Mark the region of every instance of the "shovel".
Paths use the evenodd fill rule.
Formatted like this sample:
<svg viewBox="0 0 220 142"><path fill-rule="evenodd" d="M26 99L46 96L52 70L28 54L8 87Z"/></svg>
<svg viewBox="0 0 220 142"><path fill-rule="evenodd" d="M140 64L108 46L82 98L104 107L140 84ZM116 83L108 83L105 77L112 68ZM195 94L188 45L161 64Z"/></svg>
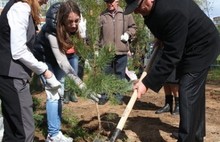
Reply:
<svg viewBox="0 0 220 142"><path fill-rule="evenodd" d="M109 140L105 140L105 142L115 142L117 138L120 134L130 113L137 99L137 90L135 89L125 109L120 119L116 128L112 134ZM152 54L150 57L150 58L145 68L145 70L142 74L139 80L140 82L147 74L147 72L150 68L158 52L159 46L155 46ZM96 139L92 142L102 142L104 141Z"/></svg>

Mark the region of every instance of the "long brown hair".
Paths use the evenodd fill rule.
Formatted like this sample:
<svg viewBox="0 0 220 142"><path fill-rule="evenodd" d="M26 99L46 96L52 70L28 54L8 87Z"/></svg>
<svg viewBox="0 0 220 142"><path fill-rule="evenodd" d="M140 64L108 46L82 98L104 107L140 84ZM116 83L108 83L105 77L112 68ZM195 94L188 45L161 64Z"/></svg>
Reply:
<svg viewBox="0 0 220 142"><path fill-rule="evenodd" d="M67 51L70 47L73 47L73 43L71 39L71 34L67 31L66 30L65 25L66 27L65 22L71 12L73 12L80 16L80 10L77 4L72 0L67 0L69 1L63 2L60 6L60 7L58 11L57 18L57 25L56 29L57 33L57 38L60 50L63 52Z"/></svg>
<svg viewBox="0 0 220 142"><path fill-rule="evenodd" d="M22 0L20 1L25 2L29 4L31 8L31 14L33 18L36 25L40 23L40 6L38 0Z"/></svg>

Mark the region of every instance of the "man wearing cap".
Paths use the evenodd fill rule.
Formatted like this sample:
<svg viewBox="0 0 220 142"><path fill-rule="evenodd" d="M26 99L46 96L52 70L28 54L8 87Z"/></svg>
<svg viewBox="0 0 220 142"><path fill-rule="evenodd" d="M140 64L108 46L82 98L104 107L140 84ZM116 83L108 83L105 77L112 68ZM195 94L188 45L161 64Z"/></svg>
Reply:
<svg viewBox="0 0 220 142"><path fill-rule="evenodd" d="M110 73L114 74L121 79L125 79L125 71L127 64L127 54L129 50L129 45L131 41L131 40L135 38L136 30L136 25L133 18L131 14L125 15L124 16L123 11L121 7L119 7L119 0L103 0L106 4L107 8L101 13L99 17L100 33L99 37L100 37L98 42L100 47L110 46L114 46L115 48L115 57L105 70L107 72L105 73ZM123 104L121 95L116 93L116 98L119 104Z"/></svg>
<svg viewBox="0 0 220 142"><path fill-rule="evenodd" d="M175 67L177 70L177 76L180 80L179 84L180 106L180 117L179 132L175 133L178 138L178 142L203 142L205 135L205 87L208 71L210 66L216 59L220 51L220 42L219 33L213 23L198 6L193 0L125 0L127 4L124 14L137 13L142 15L144 19L144 22L154 35L158 39L163 42L164 48L161 58L156 62L154 67L149 71L142 81L138 82L134 87L138 92L138 98L148 90L149 88L156 92L160 90L166 80Z"/></svg>

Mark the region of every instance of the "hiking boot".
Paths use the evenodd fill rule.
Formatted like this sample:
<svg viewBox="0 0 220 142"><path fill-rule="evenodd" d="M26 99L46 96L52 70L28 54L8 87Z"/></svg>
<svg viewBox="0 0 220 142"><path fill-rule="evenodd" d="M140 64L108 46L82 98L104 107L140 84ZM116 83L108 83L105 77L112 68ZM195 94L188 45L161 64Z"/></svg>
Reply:
<svg viewBox="0 0 220 142"><path fill-rule="evenodd" d="M71 102L78 102L78 99L76 93L71 93L73 94L70 94L69 98Z"/></svg>
<svg viewBox="0 0 220 142"><path fill-rule="evenodd" d="M63 132L59 132L56 136L50 137L48 134L46 141L44 142L73 142L73 138L64 136L62 133Z"/></svg>
<svg viewBox="0 0 220 142"><path fill-rule="evenodd" d="M69 90L66 91L65 89L64 94L63 103L65 104L69 104L70 99L70 95L71 91Z"/></svg>

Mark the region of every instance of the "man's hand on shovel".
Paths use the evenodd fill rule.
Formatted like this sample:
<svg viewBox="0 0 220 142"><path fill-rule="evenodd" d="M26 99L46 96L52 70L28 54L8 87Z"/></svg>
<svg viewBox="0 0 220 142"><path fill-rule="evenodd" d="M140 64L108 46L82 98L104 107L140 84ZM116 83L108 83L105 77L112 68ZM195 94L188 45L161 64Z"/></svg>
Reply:
<svg viewBox="0 0 220 142"><path fill-rule="evenodd" d="M142 82L141 80L138 80L134 82L133 90L134 89L135 90L136 88L137 92L137 98L140 99L142 95L146 93L148 89Z"/></svg>

